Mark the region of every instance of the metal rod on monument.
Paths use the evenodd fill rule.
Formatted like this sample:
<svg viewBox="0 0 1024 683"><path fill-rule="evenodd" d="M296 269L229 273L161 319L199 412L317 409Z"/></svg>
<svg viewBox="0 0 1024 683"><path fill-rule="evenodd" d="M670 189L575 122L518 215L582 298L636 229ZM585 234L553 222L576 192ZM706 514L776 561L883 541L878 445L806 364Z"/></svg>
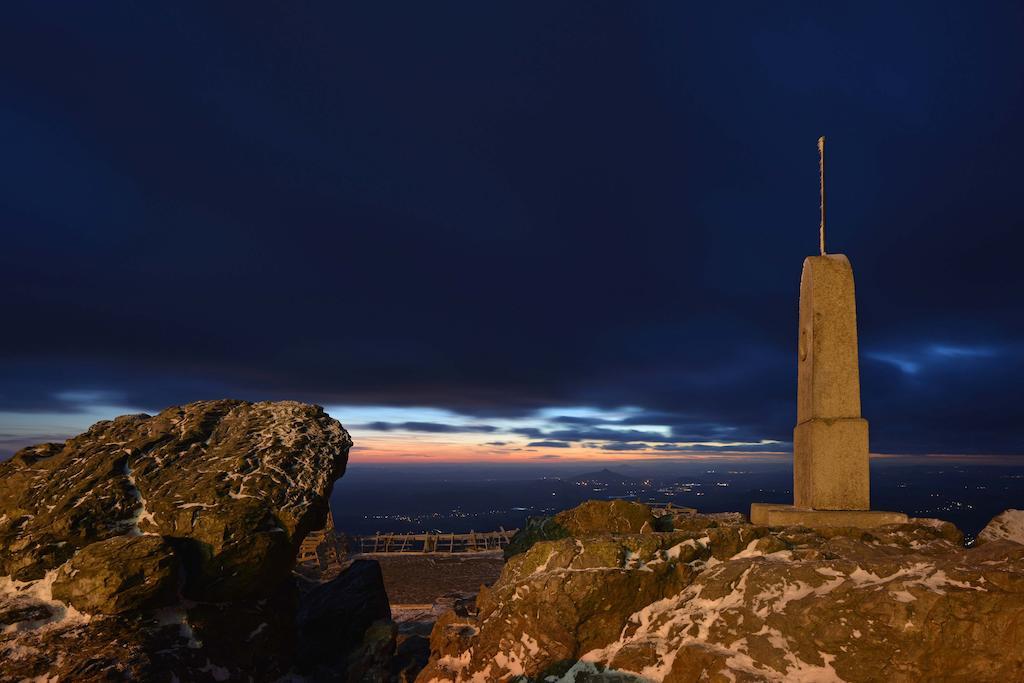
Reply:
<svg viewBox="0 0 1024 683"><path fill-rule="evenodd" d="M819 180L820 202L820 224L819 228L820 248L820 253L822 256L826 255L825 244L825 136L820 136L817 143L819 155Z"/></svg>

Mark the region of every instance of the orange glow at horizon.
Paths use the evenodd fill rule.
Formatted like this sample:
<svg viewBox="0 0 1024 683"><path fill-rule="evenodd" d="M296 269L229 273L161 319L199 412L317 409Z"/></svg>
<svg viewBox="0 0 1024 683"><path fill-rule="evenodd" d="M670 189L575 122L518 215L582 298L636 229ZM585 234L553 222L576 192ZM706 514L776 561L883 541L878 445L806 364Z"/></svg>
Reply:
<svg viewBox="0 0 1024 683"><path fill-rule="evenodd" d="M416 461L425 462L495 462L514 463L573 462L650 459L665 460L673 459L708 460L725 457L769 460L792 456L787 452L718 451L712 452L663 452L652 449L619 451L613 451L583 446L577 443L561 448L529 448L523 443L510 442L503 446L492 445L454 435L378 435L368 436L352 434L354 444L349 459L364 462L391 463Z"/></svg>
<svg viewBox="0 0 1024 683"><path fill-rule="evenodd" d="M735 460L754 462L791 462L792 451L756 451L728 450L681 452L667 452L650 449L641 450L613 451L583 446L576 443L564 448L529 448L523 443L508 442L506 446L496 446L466 438L461 434L432 435L399 435L389 434L368 436L353 433L354 444L348 462L375 463L552 463L630 461L664 462L674 460L700 461ZM991 455L870 453L871 460L897 460L943 462L964 462L976 464L1006 464L1007 456Z"/></svg>

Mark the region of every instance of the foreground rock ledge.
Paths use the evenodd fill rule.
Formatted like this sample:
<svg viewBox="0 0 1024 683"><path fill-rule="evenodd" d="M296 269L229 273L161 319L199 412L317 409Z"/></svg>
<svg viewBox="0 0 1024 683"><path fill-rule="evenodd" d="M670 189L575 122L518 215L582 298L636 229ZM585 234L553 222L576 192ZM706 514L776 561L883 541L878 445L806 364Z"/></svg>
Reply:
<svg viewBox="0 0 1024 683"><path fill-rule="evenodd" d="M286 674L292 662L300 595L291 573L299 545L309 531L324 526L332 484L343 474L352 441L343 427L319 407L292 402L261 403L221 400L170 408L155 416L131 415L99 423L64 444L45 444L22 450L0 467L0 681L59 676L59 680L267 680Z"/></svg>
<svg viewBox="0 0 1024 683"><path fill-rule="evenodd" d="M870 529L751 526L740 514L688 515L657 519L645 505L591 502L583 515L572 511L528 526L494 587L480 592L475 609L449 612L438 621L431 636L431 660L417 681L507 681L521 676L544 681L919 681L928 680L999 681L1024 680L1024 545L997 537L972 550L962 547L962 535L953 525L935 520L918 520ZM610 533L615 529L644 530L640 533Z"/></svg>

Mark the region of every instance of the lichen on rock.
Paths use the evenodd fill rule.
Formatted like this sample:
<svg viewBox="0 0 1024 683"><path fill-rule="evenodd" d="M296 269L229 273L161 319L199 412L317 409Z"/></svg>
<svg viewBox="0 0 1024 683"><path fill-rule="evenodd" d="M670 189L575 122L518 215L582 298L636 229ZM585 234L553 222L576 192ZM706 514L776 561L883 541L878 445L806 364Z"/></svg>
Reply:
<svg viewBox="0 0 1024 683"><path fill-rule="evenodd" d="M671 516L659 520L648 505L632 501L614 500L610 501L587 501L574 508L560 512L551 517L534 517L529 519L525 527L514 536L505 550L506 559L526 551L536 542L561 539L570 536L584 536L594 532L633 533L648 533L656 529L671 528Z"/></svg>

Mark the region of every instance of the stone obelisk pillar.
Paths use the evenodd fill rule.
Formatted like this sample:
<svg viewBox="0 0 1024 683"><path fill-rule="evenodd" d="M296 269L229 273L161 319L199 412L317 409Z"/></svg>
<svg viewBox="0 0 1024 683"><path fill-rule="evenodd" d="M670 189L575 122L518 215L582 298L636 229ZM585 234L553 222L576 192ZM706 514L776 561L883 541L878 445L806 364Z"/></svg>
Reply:
<svg viewBox="0 0 1024 683"><path fill-rule="evenodd" d="M868 423L861 415L855 296L852 268L845 255L831 254L805 258L801 279L799 316L797 424L794 430L794 507L824 510L869 510Z"/></svg>
<svg viewBox="0 0 1024 683"><path fill-rule="evenodd" d="M818 139L820 182L820 255L805 258L800 285L798 360L797 423L794 429L794 476L793 505L754 503L751 507L751 521L756 524L772 525L839 526L870 527L907 521L905 513L870 511L869 488L868 424L861 416L855 295L852 268L845 255L825 253L825 194L824 137Z"/></svg>
<svg viewBox="0 0 1024 683"><path fill-rule="evenodd" d="M847 526L867 528L908 521L903 513L870 510L869 490L868 423L861 415L855 295L852 269L847 257L836 253L805 258L800 286L798 357L797 422L794 432L794 484L792 505L754 503L751 507L751 521L756 524L779 526L797 524L810 527Z"/></svg>

